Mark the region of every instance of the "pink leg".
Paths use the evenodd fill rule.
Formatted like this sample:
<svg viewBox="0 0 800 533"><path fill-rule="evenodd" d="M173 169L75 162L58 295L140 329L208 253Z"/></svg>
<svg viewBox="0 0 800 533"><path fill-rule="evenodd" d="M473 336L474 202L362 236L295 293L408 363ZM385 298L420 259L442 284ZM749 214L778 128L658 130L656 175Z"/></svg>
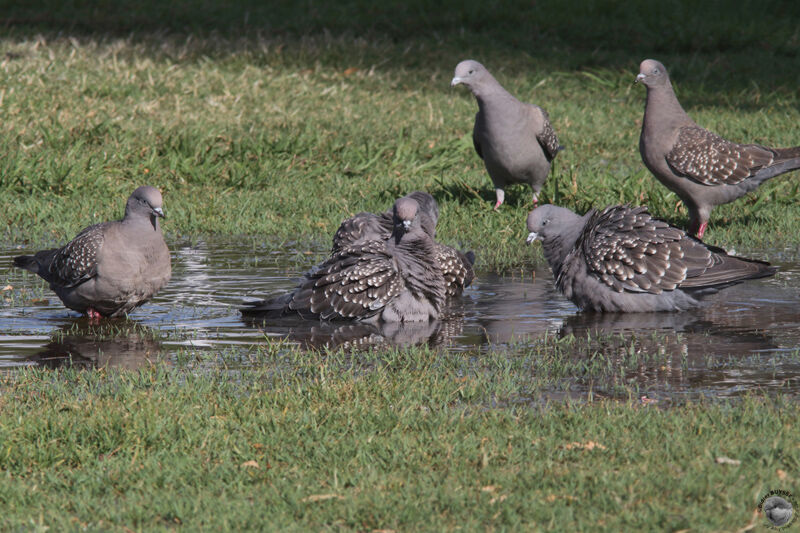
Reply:
<svg viewBox="0 0 800 533"><path fill-rule="evenodd" d="M700 219L693 219L690 217L688 232L699 239L701 239L707 227L708 223L707 221L700 222Z"/></svg>
<svg viewBox="0 0 800 533"><path fill-rule="evenodd" d="M496 194L496 199L497 199L496 203L493 210L497 210L503 202L504 200L504 190L500 188L495 188Z"/></svg>
<svg viewBox="0 0 800 533"><path fill-rule="evenodd" d="M86 312L90 321L99 321L102 317L102 315L96 310L90 307L89 307Z"/></svg>
<svg viewBox="0 0 800 533"><path fill-rule="evenodd" d="M703 236L708 224L707 222L702 222L704 223L701 223L697 232L697 238L701 240Z"/></svg>

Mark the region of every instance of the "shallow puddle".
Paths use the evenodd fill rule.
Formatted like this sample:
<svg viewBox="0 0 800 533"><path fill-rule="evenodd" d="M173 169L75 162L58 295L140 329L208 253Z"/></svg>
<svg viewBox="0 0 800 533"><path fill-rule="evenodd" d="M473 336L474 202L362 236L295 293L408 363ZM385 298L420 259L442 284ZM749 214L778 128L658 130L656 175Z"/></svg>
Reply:
<svg viewBox="0 0 800 533"><path fill-rule="evenodd" d="M763 254L782 269L775 278L740 284L708 299L706 307L688 312L615 315L578 314L575 307L555 291L550 270L544 265L523 276L503 276L482 272L462 297L451 302L444 320L424 326L388 326L380 329L358 324L330 324L292 320L268 323L244 321L236 308L243 300L260 298L292 288L296 277L323 257L322 252L291 246L267 246L254 239L209 238L204 240L171 242L174 274L170 283L154 300L132 313L129 320L108 321L101 334L76 313L67 310L38 277L10 266L13 256L35 251L27 248L0 248L0 299L0 368L40 365L57 366L65 363L133 368L159 358L177 364L189 360L213 361L220 353L227 354L226 364L248 365L247 353L273 343L302 347L360 349L375 346L420 344L467 355L472 359L498 349L511 358L529 353L532 347L562 339L574 360L603 358L611 369L604 375L567 379L558 386L574 396L590 389L615 395L634 390L650 397L681 395L733 395L752 390L800 390L800 263L781 261L782 253Z"/></svg>

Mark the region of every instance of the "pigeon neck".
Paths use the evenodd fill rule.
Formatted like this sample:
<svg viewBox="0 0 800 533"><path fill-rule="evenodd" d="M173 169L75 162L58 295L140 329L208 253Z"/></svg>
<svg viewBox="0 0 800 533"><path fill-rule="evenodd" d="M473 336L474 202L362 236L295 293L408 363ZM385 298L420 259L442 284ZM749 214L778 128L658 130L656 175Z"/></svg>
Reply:
<svg viewBox="0 0 800 533"><path fill-rule="evenodd" d="M513 99L513 96L500 85L493 77L489 76L489 78L479 85L472 88L474 96L475 96L479 106L482 110L486 107L503 101L509 98Z"/></svg>
<svg viewBox="0 0 800 533"><path fill-rule="evenodd" d="M157 216L151 214L149 215L143 215L139 213L131 213L126 210L125 215L121 222L125 227L135 227L140 229L145 228L155 232L160 232L160 224Z"/></svg>
<svg viewBox="0 0 800 533"><path fill-rule="evenodd" d="M583 217L573 213L569 220L564 220L561 231L556 235L551 236L543 241L543 252L553 271L554 277L558 277L568 254L572 251L585 226L586 222L594 211L592 210Z"/></svg>
<svg viewBox="0 0 800 533"><path fill-rule="evenodd" d="M647 88L646 101L643 125L643 129L652 130L664 128L674 128L682 126L692 122L680 104L675 94L671 83L667 82L666 84Z"/></svg>

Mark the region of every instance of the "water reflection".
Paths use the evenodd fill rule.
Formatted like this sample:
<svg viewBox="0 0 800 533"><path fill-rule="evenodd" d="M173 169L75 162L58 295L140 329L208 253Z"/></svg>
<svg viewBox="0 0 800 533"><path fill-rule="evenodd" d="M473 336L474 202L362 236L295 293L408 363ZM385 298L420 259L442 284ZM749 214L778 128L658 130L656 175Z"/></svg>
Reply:
<svg viewBox="0 0 800 533"><path fill-rule="evenodd" d="M26 363L53 368L68 366L99 367L133 369L156 362L162 350L161 344L156 340L157 332L137 325L127 320L119 321L122 327L108 326L96 326L82 318L67 326L62 327L52 335L52 340L44 346L42 350L25 358Z"/></svg>
<svg viewBox="0 0 800 533"><path fill-rule="evenodd" d="M34 364L59 365L68 357L76 364L135 367L159 357L174 362L185 359L210 361L220 352L246 354L273 339L302 347L357 350L373 347L427 344L438 349L475 354L508 351L509 357L529 353L546 338L576 339L571 357L584 361L601 353L618 371L610 386L636 384L640 389L693 391L701 389L714 394L732 394L755 388L786 386L786 382L800 390L800 355L800 264L784 262L777 277L731 287L710 299L704 308L682 313L608 314L578 314L576 308L555 290L549 270L545 266L521 277L481 273L461 298L453 300L441 320L432 324L375 326L359 324L288 321L245 321L236 309L245 298L259 298L293 288L295 275L320 259L325 251L291 243L278 246L255 239L208 238L194 241L180 240L170 242L173 258L173 280L153 301L134 311L129 320L142 335L99 336L82 328L82 318L64 307L39 278L11 267L11 257L31 251L23 247L0 250L0 318L0 368ZM590 387L575 372L575 387Z"/></svg>
<svg viewBox="0 0 800 533"><path fill-rule="evenodd" d="M437 321L425 323L364 324L360 323L305 321L298 319L291 319L269 322L254 318L244 318L245 322L260 331L266 336L286 338L304 348L321 349L343 349L348 350L389 346L398 347L425 344L432 346L440 346L446 343L453 329L458 323L457 319L445 322Z"/></svg>

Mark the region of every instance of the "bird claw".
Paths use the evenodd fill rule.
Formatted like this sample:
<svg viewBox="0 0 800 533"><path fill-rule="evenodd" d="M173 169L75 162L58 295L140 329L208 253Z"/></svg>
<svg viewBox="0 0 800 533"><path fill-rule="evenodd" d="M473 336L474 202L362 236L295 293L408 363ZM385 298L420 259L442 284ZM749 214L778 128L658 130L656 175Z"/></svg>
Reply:
<svg viewBox="0 0 800 533"><path fill-rule="evenodd" d="M102 317L102 315L96 310L90 307L89 307L86 312L90 322L95 322L99 321Z"/></svg>

